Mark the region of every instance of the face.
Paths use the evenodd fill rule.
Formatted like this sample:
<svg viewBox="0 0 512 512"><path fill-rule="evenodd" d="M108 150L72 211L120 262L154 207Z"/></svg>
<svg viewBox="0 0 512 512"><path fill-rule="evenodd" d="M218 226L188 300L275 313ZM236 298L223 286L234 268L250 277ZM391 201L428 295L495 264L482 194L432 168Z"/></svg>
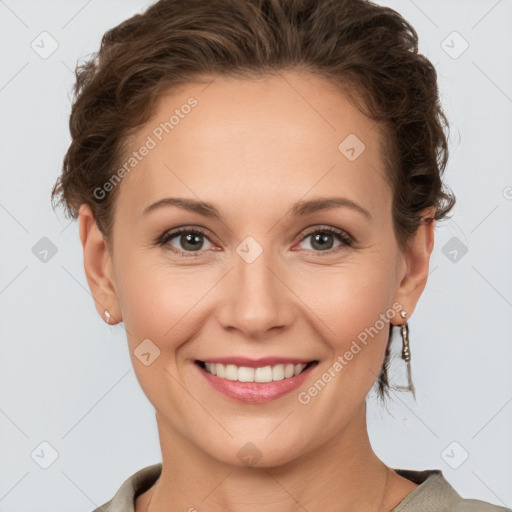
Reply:
<svg viewBox="0 0 512 512"><path fill-rule="evenodd" d="M381 370L390 322L401 325L399 309L405 309L410 317L426 281L433 228L420 228L407 251L400 251L392 228L392 194L381 153L384 140L380 127L353 107L345 96L320 77L288 71L280 76L257 79L216 78L212 83L192 83L161 98L156 114L131 142L133 150L145 154L122 180L116 205L112 259L86 207L80 211L86 273L101 315L108 308L115 320L124 320L133 365L141 387L156 409L160 432L215 460L241 466L248 461L269 466L286 463L338 438L364 415L365 398Z"/></svg>

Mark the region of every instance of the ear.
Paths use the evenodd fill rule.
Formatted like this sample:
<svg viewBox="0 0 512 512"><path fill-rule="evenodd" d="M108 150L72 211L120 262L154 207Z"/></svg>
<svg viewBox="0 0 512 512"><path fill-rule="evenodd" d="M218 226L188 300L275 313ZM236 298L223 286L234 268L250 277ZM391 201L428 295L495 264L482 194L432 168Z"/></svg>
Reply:
<svg viewBox="0 0 512 512"><path fill-rule="evenodd" d="M399 287L396 289L393 303L398 302L407 313L407 319L411 317L418 301L425 287L428 278L430 257L434 244L435 216L435 209L432 207L424 210L420 213L422 220L416 232L409 241L406 248L401 254L403 271L401 270ZM396 322L391 322L395 325L400 325L401 316L395 315Z"/></svg>
<svg viewBox="0 0 512 512"><path fill-rule="evenodd" d="M111 257L109 253L107 243L97 225L92 212L88 204L84 203L80 206L79 213L79 232L83 250L84 268L86 276L95 304L96 309L104 321L106 321L105 310L109 311L111 315L110 324L113 325L121 320L120 310L115 287L115 283L113 274Z"/></svg>

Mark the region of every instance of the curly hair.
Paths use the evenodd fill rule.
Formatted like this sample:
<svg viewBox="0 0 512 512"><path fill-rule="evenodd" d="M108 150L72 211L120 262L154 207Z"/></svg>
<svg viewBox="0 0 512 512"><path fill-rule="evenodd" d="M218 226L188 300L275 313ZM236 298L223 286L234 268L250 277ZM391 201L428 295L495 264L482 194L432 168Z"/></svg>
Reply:
<svg viewBox="0 0 512 512"><path fill-rule="evenodd" d="M418 52L418 37L414 28L395 10L364 0L160 0L103 34L99 50L75 69L74 95L69 125L72 140L63 161L62 172L52 190L52 206L64 203L67 214L76 219L81 203L88 203L110 250L112 242L115 203L120 187L115 187L100 200L93 192L108 181L126 156L131 138L153 115L162 93L203 76L231 76L251 79L288 69L301 70L326 78L350 99L361 112L384 127L386 136L383 152L393 195L393 227L399 246L403 249L422 221L420 211L434 206L436 220L444 219L455 204L455 197L443 186L442 177L448 158L448 121L440 105L436 70L430 61ZM378 394L383 401L389 393L388 367L393 326L390 322L388 342L378 384Z"/></svg>

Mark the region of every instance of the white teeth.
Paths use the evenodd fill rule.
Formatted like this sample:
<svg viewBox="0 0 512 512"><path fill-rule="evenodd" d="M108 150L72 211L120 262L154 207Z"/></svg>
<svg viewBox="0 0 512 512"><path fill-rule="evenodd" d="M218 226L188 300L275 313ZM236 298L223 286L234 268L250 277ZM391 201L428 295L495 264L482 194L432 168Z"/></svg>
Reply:
<svg viewBox="0 0 512 512"><path fill-rule="evenodd" d="M293 364L287 364L284 368L284 376L285 378L289 378L293 376L295 368Z"/></svg>
<svg viewBox="0 0 512 512"><path fill-rule="evenodd" d="M226 377L225 376L225 366L222 364L212 364L212 368L213 366L216 370L216 376L222 378Z"/></svg>
<svg viewBox="0 0 512 512"><path fill-rule="evenodd" d="M294 376L296 376L300 374L304 369L306 366L306 364L297 364L296 366L295 364Z"/></svg>
<svg viewBox="0 0 512 512"><path fill-rule="evenodd" d="M255 373L254 368L244 367L239 367L238 370L238 380L241 382L254 382L254 375Z"/></svg>
<svg viewBox="0 0 512 512"><path fill-rule="evenodd" d="M205 363L205 368L207 372L218 377L234 381L263 383L282 380L288 378L299 375L305 368L307 364L280 364L273 366L268 366L256 368L246 367L241 367L231 364L226 365L218 363Z"/></svg>
<svg viewBox="0 0 512 512"><path fill-rule="evenodd" d="M284 365L277 365L272 368L272 380L275 381L283 380L284 378Z"/></svg>
<svg viewBox="0 0 512 512"><path fill-rule="evenodd" d="M238 380L238 367L232 364L228 364L225 368L225 373L224 378L235 381Z"/></svg>
<svg viewBox="0 0 512 512"><path fill-rule="evenodd" d="M272 370L271 366L265 366L267 367L257 368L255 369L254 380L256 382L272 382L273 378L272 377Z"/></svg>

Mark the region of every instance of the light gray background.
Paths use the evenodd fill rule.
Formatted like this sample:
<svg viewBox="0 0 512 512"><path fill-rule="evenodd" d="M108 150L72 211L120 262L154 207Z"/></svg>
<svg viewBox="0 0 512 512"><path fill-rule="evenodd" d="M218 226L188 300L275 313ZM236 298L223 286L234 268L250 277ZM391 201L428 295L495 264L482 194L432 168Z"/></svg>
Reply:
<svg viewBox="0 0 512 512"><path fill-rule="evenodd" d="M150 4L142 0L66 0L56 1L0 0L0 43L1 174L0 201L1 242L0 309L0 512L91 510L110 499L124 480L138 469L161 460L153 409L140 389L131 366L122 324L110 329L97 314L86 282L77 224L51 209L50 192L70 140L67 126L75 61L98 49L103 32ZM368 424L374 450L390 467L416 469L439 468L460 494L512 508L512 271L512 169L512 1L398 0L382 2L398 10L418 30L422 50L438 68L443 103L452 127L450 160L445 179L459 199L452 220L438 224L429 282L410 323L413 377L418 391L417 403L406 393L396 393L387 413L374 398L369 399ZM41 238L48 237L58 251L44 262L36 256ZM39 45L38 52L51 50L52 38L59 44L55 52L43 59L30 45ZM405 379L401 359L396 359L394 383ZM46 470L41 467L51 462L54 449L58 457ZM456 261L451 244L459 244ZM397 335L394 351L400 349Z"/></svg>

